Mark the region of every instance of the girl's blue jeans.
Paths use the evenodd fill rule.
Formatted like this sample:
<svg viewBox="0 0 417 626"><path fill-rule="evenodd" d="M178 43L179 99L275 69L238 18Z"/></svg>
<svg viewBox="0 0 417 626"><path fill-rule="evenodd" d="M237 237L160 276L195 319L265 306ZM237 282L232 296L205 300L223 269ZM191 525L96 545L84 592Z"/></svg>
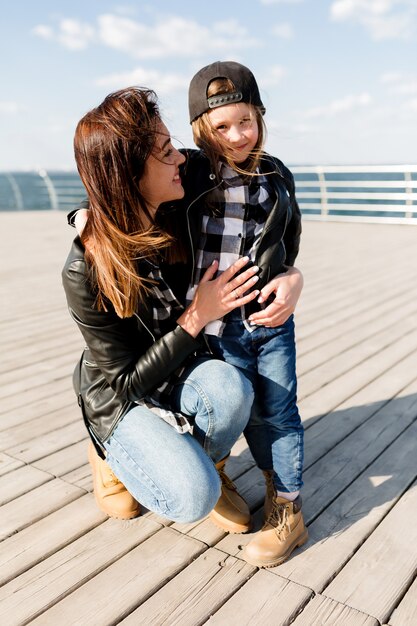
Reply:
<svg viewBox="0 0 417 626"><path fill-rule="evenodd" d="M226 457L248 422L253 401L252 383L237 369L221 360L198 358L184 373L172 396L172 409L193 418L193 434L181 434L147 408L139 405L128 411L105 444L107 455L106 459L115 474L133 496L148 509L174 521L191 522L205 517L214 507L220 496L220 479L214 464Z"/></svg>
<svg viewBox="0 0 417 626"><path fill-rule="evenodd" d="M303 429L297 406L296 352L295 347L294 321L292 316L283 325L276 328L258 327L250 333L236 314L232 313L228 318L222 337L207 337L214 354L240 369L252 382L255 392L255 400L252 414L244 433L252 454L258 467L263 470L274 470L274 484L276 489L282 492L296 492L302 487L303 447Z"/></svg>

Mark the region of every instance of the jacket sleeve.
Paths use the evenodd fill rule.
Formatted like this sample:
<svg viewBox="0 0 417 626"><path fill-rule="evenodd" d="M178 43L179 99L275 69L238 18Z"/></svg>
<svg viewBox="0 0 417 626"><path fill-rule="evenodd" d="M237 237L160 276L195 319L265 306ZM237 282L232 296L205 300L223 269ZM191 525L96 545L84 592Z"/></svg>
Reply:
<svg viewBox="0 0 417 626"><path fill-rule="evenodd" d="M67 221L68 225L74 227L75 229L75 217L78 211L82 209L89 209L89 203L88 199L85 199L79 203L76 207L67 214Z"/></svg>
<svg viewBox="0 0 417 626"><path fill-rule="evenodd" d="M136 317L120 319L111 307L108 311L96 310L95 305L95 295L87 275L85 259L76 259L66 263L62 275L70 314L78 325L93 359L110 386L123 400L135 402L159 385L182 364L187 357L201 347L200 341L194 338L179 326L156 341L147 341L147 336L151 337L148 331L139 331L140 323Z"/></svg>
<svg viewBox="0 0 417 626"><path fill-rule="evenodd" d="M286 228L284 235L284 242L286 250L286 258L285 263L289 266L293 266L299 251L300 241L302 229L301 222L301 213L295 194L295 185L293 176L289 169L282 164L282 168L285 181L289 195L289 199L291 207L291 216Z"/></svg>

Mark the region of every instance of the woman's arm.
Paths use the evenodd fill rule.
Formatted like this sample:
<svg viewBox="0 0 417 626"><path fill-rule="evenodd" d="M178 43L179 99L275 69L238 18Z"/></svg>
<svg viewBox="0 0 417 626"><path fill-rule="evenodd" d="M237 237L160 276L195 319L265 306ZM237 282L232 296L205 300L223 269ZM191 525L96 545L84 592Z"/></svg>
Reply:
<svg viewBox="0 0 417 626"><path fill-rule="evenodd" d="M149 332L135 316L130 318L119 318L110 306L108 311L97 310L95 303L95 295L88 279L86 265L83 259L72 260L65 267L63 273L63 283L71 316L77 324L90 351L92 359L115 392L124 399L133 402L138 400L160 384L181 365L186 358L201 347L201 341L193 337L178 325L173 330L154 342Z"/></svg>
<svg viewBox="0 0 417 626"><path fill-rule="evenodd" d="M303 287L304 282L302 273L296 267L290 267L284 274L280 274L269 282L261 291L258 302L263 303L273 294L274 300L264 309L251 315L248 320L253 324L271 327L276 327L285 323L295 309Z"/></svg>
<svg viewBox="0 0 417 626"><path fill-rule="evenodd" d="M180 317L172 330L157 340L151 339L152 328L146 329L146 319L152 319L149 315L145 317L119 318L110 305L107 311L97 310L95 303L95 293L89 280L87 267L79 244L74 243L73 251L78 247L78 253L69 259L63 271L63 283L71 316L77 324L91 353L92 358L113 390L121 397L129 401L137 401L168 378L183 362L190 355L201 347L203 341L197 337L199 333L207 322L220 317L242 303L254 298L259 292L243 295L254 282L254 268L234 278L234 273L243 267L245 261L241 260L236 265L216 279L210 280L217 269L215 264L207 271L192 303ZM236 298L236 288L242 296Z"/></svg>

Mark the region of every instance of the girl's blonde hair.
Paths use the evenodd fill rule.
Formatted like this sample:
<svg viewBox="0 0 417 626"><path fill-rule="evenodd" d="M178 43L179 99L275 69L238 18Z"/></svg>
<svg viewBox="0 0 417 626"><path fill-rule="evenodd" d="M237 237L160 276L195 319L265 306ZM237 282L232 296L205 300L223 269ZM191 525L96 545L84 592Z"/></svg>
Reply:
<svg viewBox="0 0 417 626"><path fill-rule="evenodd" d="M86 246L86 259L90 266L92 277L97 288L97 308L106 310L110 301L119 317L128 317L133 315L152 283L138 275L137 261L144 259L154 259L171 245L173 238L156 224L140 191L140 183L146 161L154 148L161 120L155 93L150 90L131 87L111 94L96 108L86 114L77 125L74 140L75 157L79 173L88 195L90 209L88 221L81 237Z"/></svg>
<svg viewBox="0 0 417 626"><path fill-rule="evenodd" d="M266 128L263 117L264 108L247 103L255 116L258 129L258 139L254 148L245 163L240 165L234 162L231 156L226 142L217 132L210 121L209 112L206 112L192 122L192 129L194 141L197 146L202 149L210 161L214 173L218 176L218 164L220 160L224 161L231 167L240 174L252 176L256 174L256 170L262 157L266 136ZM209 86L207 92L207 98L221 94L234 93L236 90L234 83L229 79L225 78L219 78L212 81Z"/></svg>

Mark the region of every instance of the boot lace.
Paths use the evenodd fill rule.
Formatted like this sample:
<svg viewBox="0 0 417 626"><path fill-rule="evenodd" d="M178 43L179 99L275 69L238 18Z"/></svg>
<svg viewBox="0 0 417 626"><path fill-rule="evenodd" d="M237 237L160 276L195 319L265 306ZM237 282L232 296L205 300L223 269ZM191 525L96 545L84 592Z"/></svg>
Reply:
<svg viewBox="0 0 417 626"><path fill-rule="evenodd" d="M273 507L266 523L275 528L276 535L281 538L286 528L290 531L289 514L288 505L281 503L274 502Z"/></svg>
<svg viewBox="0 0 417 626"><path fill-rule="evenodd" d="M221 480L222 486L223 486L227 489L234 491L237 491L237 488L230 478L227 475L224 470L225 469L218 469L218 472Z"/></svg>

